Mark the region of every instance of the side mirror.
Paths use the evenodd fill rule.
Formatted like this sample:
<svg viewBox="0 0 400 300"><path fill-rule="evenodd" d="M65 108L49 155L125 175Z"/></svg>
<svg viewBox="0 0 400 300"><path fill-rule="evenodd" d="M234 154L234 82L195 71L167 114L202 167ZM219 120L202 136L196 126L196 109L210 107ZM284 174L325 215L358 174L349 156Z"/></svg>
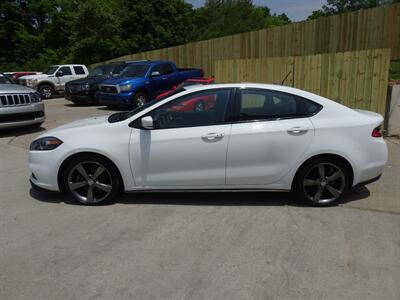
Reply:
<svg viewBox="0 0 400 300"><path fill-rule="evenodd" d="M160 75L160 72L156 71L154 71L151 73L151 77L155 77Z"/></svg>
<svg viewBox="0 0 400 300"><path fill-rule="evenodd" d="M57 77L62 77L63 76L63 72L60 70L61 71L57 71L56 76Z"/></svg>
<svg viewBox="0 0 400 300"><path fill-rule="evenodd" d="M153 118L151 116L148 116L141 118L141 123L143 128L148 129L153 129L154 127L153 122Z"/></svg>

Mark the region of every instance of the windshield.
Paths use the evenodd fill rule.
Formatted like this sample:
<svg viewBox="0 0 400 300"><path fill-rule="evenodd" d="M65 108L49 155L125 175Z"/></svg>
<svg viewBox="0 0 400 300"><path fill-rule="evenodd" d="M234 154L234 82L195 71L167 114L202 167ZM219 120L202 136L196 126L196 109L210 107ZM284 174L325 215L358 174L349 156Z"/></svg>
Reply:
<svg viewBox="0 0 400 300"><path fill-rule="evenodd" d="M56 71L58 68L58 66L52 66L48 68L44 73L44 74L49 75L53 75Z"/></svg>
<svg viewBox="0 0 400 300"><path fill-rule="evenodd" d="M116 75L117 75L120 73L124 66L124 64L109 64L105 65L102 65L97 67L91 71L90 70L89 77L101 76Z"/></svg>
<svg viewBox="0 0 400 300"><path fill-rule="evenodd" d="M0 74L0 84L9 84L13 83L6 75L2 74Z"/></svg>
<svg viewBox="0 0 400 300"><path fill-rule="evenodd" d="M120 77L144 77L146 74L149 68L149 65L139 64L132 64L130 65L129 65L120 73Z"/></svg>

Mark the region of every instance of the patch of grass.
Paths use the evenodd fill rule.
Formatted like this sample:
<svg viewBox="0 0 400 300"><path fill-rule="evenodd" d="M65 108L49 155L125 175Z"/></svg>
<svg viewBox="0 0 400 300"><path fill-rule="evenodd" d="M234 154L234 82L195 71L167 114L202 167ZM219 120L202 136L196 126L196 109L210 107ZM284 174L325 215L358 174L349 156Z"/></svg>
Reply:
<svg viewBox="0 0 400 300"><path fill-rule="evenodd" d="M391 80L400 80L400 60L396 60L398 61L392 61L390 67L390 73L389 75Z"/></svg>

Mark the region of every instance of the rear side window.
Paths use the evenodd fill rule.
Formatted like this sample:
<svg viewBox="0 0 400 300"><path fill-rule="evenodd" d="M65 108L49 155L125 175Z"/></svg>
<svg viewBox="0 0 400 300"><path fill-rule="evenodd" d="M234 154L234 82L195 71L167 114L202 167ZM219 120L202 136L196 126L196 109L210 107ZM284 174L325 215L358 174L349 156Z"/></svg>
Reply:
<svg viewBox="0 0 400 300"><path fill-rule="evenodd" d="M65 67L61 67L59 70L60 72L61 70L64 76L67 75L72 75L72 72L70 67L68 66L63 66Z"/></svg>
<svg viewBox="0 0 400 300"><path fill-rule="evenodd" d="M268 90L256 89L240 89L239 110L239 121L254 120L264 120L282 118L289 118L308 117L318 112L322 107L322 106L309 100L293 95L285 93Z"/></svg>
<svg viewBox="0 0 400 300"><path fill-rule="evenodd" d="M76 75L84 75L85 73L84 68L81 66L75 66L73 67Z"/></svg>

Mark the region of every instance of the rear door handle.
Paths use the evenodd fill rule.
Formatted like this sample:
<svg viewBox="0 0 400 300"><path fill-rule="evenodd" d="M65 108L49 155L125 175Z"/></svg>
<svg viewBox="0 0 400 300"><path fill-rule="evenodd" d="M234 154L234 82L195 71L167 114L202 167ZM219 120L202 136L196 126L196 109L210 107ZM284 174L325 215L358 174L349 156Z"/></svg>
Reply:
<svg viewBox="0 0 400 300"><path fill-rule="evenodd" d="M287 130L288 133L292 135L298 135L306 133L309 129L304 127L296 126L294 127L293 127Z"/></svg>
<svg viewBox="0 0 400 300"><path fill-rule="evenodd" d="M202 139L209 140L214 140L221 139L225 136L224 135L223 133L209 133L204 135L203 134Z"/></svg>

